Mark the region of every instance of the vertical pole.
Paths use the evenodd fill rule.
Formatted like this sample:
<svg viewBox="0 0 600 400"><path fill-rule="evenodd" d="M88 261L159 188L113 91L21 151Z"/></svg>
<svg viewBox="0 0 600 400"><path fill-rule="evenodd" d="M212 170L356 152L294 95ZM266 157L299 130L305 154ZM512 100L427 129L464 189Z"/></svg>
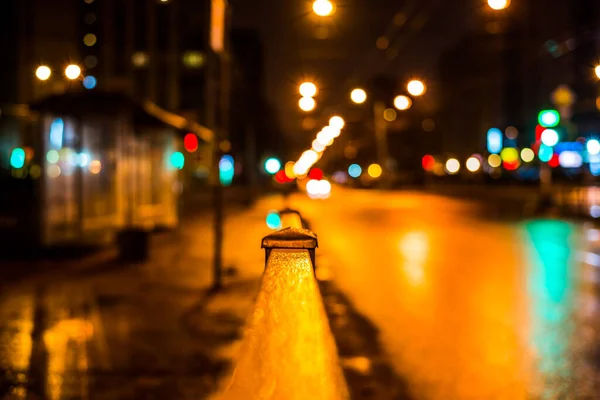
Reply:
<svg viewBox="0 0 600 400"><path fill-rule="evenodd" d="M229 39L229 6L227 1L224 1L223 42L223 48L214 54L213 63L217 70L213 70L209 78L212 82L213 92L208 96L216 96L208 101L215 102L213 110L215 118L214 125L213 158L213 196L214 218L214 234L213 289L216 290L222 287L222 276L223 262L222 258L223 244L224 209L223 198L223 187L219 177L219 163L221 156L220 143L227 137L229 116Z"/></svg>
<svg viewBox="0 0 600 400"><path fill-rule="evenodd" d="M213 223L213 289L219 289L222 285L222 266L223 218L223 198L222 187L219 177L219 163L221 156L220 144L222 138L218 103L217 101L219 90L218 91L220 57L216 54L212 53L208 64L207 85L207 96L206 100L207 108L207 121L209 126L213 132L213 136L211 156L211 168L210 183L212 191Z"/></svg>

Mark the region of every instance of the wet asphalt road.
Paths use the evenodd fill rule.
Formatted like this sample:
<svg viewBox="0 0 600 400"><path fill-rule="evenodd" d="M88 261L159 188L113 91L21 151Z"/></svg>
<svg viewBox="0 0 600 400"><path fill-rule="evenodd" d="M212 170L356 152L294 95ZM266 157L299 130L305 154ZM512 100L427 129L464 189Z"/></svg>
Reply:
<svg viewBox="0 0 600 400"><path fill-rule="evenodd" d="M472 203L431 195L350 190L335 188L331 198L325 201L295 200L295 206L303 210L320 238L319 262L361 313L379 328L382 342L396 371L407 382L412 398L423 399L600 399L600 288L598 284L600 277L600 232L591 226L549 219L507 220L491 217L486 207Z"/></svg>

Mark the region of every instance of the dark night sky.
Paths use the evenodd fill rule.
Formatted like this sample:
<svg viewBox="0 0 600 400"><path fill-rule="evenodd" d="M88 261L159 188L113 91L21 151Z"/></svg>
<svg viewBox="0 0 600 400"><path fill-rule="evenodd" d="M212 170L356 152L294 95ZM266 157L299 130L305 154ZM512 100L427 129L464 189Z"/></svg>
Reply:
<svg viewBox="0 0 600 400"><path fill-rule="evenodd" d="M422 77L435 85L436 65L440 52L455 43L478 11L484 7L484 0L408 0L404 1L386 0L332 0L337 6L337 13L327 19L320 19L311 13L312 1L304 0L232 0L234 26L259 29L264 43L266 58L266 87L269 100L277 106L280 118L287 133L295 135L300 132L302 115L298 110L297 85L305 78L315 81L321 90L316 98L321 112L326 114L328 109L347 101L349 90L378 72L388 73L403 79L410 76ZM376 49L376 39L386 33L391 40L389 49L397 48L397 56L391 60L387 59L386 52ZM328 39L316 39L319 30L327 33ZM394 16L398 16L396 21L407 20L399 25L394 25Z"/></svg>

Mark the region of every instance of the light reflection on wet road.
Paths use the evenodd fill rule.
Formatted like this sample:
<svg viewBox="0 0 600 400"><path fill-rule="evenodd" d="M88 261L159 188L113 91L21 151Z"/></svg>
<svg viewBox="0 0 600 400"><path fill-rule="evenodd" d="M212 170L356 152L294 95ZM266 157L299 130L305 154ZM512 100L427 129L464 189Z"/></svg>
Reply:
<svg viewBox="0 0 600 400"><path fill-rule="evenodd" d="M466 399L597 398L600 389L598 369L600 363L598 270L599 263L594 254L598 233L580 226L556 220L502 221L487 219L485 210L475 204L428 195L352 191L336 188L332 198L323 202L299 202L319 236L321 256L319 260L331 268L335 281L350 297L357 309L380 328L382 340L398 373L403 375L416 399Z"/></svg>

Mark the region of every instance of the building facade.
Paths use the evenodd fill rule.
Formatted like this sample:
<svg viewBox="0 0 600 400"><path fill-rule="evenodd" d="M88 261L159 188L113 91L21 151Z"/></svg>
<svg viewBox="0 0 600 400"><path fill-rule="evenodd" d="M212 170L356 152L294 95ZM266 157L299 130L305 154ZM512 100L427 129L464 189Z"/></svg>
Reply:
<svg viewBox="0 0 600 400"><path fill-rule="evenodd" d="M149 100L167 109L184 113L200 121L204 120L207 73L207 57L210 21L210 0L56 0L51 2L43 0L4 0L0 6L2 38L0 51L5 55L0 82L0 102L26 104L50 95L72 90L100 90L124 92L140 100ZM64 70L68 64L76 64L82 69L81 77L71 81L65 77ZM50 77L43 81L37 78L35 72L39 65L47 65L53 71Z"/></svg>

